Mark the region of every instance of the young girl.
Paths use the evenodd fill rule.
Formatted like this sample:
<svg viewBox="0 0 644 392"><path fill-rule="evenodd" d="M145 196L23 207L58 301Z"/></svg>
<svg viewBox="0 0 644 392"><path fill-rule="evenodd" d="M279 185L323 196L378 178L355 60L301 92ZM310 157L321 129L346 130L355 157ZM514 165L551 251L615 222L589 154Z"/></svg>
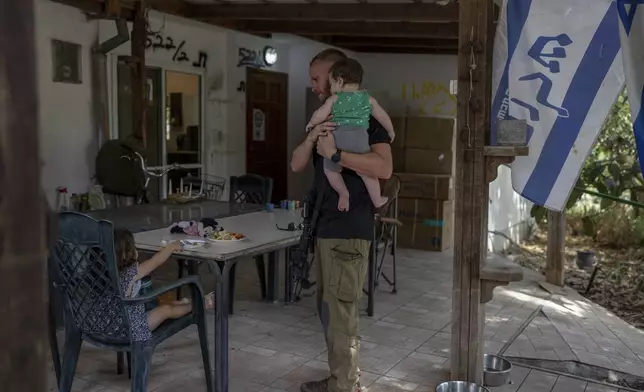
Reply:
<svg viewBox="0 0 644 392"><path fill-rule="evenodd" d="M308 133L314 126L326 121L330 114L336 126L334 134L337 150L355 153L366 153L370 151L368 130L370 116L374 117L387 131L392 142L395 136L392 122L389 116L376 100L365 91L359 88L362 81L363 69L359 62L354 59L348 58L337 62L331 67L329 76L331 95L319 110L315 112L306 128ZM328 159L324 159L324 171L332 187L339 195L338 210L347 212L349 208L349 193L341 173L342 169L340 165ZM361 175L371 199L375 207L379 208L387 202L387 198L381 196L380 184L378 178Z"/></svg>
<svg viewBox="0 0 644 392"><path fill-rule="evenodd" d="M179 241L171 243L148 260L138 263L138 253L132 233L128 230L116 229L115 234L115 249L119 273L120 287L123 296L127 298L134 298L138 296L141 288L141 279L147 276L169 259L173 252L181 251L182 247ZM126 306L130 318L132 333L132 340L137 341L147 340L151 338L151 331L155 330L160 324L167 320L180 318L192 311L192 304L185 298L181 301L175 301L171 304L159 306L146 313L145 304ZM214 305L214 293L205 296L206 309L212 309Z"/></svg>

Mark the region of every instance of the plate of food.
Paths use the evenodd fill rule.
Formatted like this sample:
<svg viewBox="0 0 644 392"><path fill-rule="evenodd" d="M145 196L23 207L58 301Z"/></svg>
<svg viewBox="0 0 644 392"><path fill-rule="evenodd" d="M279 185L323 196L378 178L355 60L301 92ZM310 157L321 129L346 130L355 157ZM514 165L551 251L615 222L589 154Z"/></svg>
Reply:
<svg viewBox="0 0 644 392"><path fill-rule="evenodd" d="M185 239L180 241L184 249L193 249L198 248L205 245L206 241L205 240L197 239Z"/></svg>
<svg viewBox="0 0 644 392"><path fill-rule="evenodd" d="M242 241L248 238L243 234L234 232L224 231L220 231L209 234L207 238L209 241L219 243L229 243Z"/></svg>

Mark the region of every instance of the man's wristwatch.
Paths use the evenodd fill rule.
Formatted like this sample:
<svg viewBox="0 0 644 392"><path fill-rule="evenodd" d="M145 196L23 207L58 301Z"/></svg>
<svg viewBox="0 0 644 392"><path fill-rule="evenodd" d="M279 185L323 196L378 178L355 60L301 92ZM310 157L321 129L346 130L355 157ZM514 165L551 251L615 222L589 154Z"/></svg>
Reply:
<svg viewBox="0 0 644 392"><path fill-rule="evenodd" d="M337 164L340 162L341 158L341 153L342 151L338 149L330 158L333 163Z"/></svg>

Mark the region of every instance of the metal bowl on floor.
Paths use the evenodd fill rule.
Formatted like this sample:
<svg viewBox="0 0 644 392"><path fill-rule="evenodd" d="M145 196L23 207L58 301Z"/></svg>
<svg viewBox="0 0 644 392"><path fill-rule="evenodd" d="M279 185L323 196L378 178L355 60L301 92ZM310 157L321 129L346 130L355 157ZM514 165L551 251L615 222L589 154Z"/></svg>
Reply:
<svg viewBox="0 0 644 392"><path fill-rule="evenodd" d="M508 382L508 378L512 368L512 364L507 360L498 356L488 354L484 354L484 385L491 387L495 387L504 385Z"/></svg>
<svg viewBox="0 0 644 392"><path fill-rule="evenodd" d="M491 392L488 388L472 383L460 381L449 381L439 384L436 388L436 392Z"/></svg>

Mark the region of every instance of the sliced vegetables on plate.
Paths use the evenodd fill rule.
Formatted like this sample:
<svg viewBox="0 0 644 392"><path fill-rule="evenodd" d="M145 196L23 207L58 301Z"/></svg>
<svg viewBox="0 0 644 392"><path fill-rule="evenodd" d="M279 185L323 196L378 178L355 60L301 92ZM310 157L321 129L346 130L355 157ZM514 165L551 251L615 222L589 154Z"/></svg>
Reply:
<svg viewBox="0 0 644 392"><path fill-rule="evenodd" d="M243 234L234 232L222 231L218 231L220 232L215 232L211 234L207 237L210 241L217 242L235 242L244 240L247 237Z"/></svg>

